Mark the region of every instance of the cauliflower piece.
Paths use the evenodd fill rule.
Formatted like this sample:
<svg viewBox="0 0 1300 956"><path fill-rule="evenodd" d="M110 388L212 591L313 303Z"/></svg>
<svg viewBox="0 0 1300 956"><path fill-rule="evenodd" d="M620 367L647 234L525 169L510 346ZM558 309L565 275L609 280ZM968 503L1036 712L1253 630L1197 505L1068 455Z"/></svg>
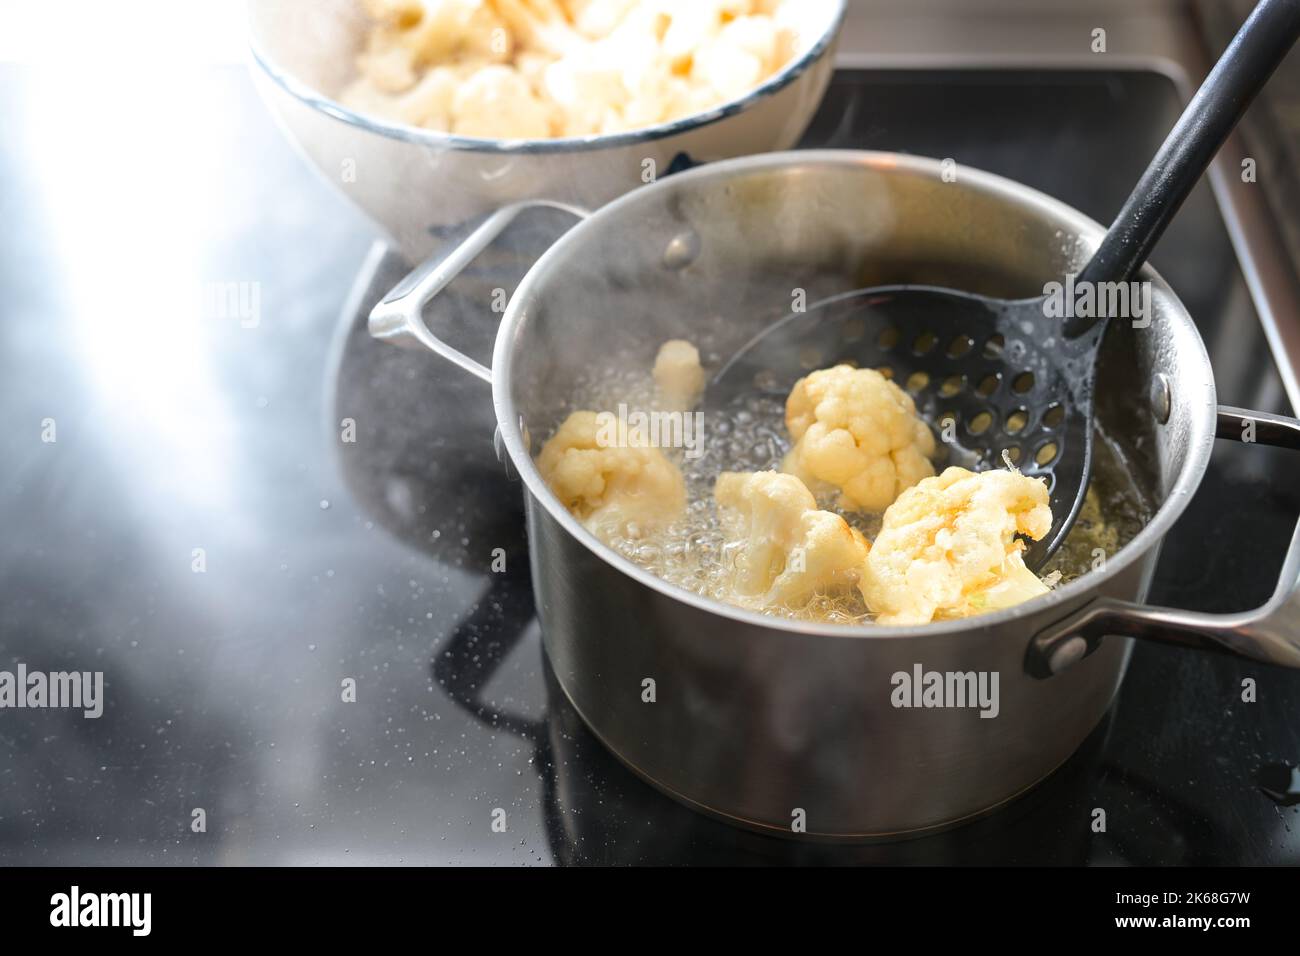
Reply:
<svg viewBox="0 0 1300 956"><path fill-rule="evenodd" d="M562 118L561 132L565 136L582 136L598 134L609 124L618 122L620 107L626 97L621 77L621 65L603 58L594 48L590 51L562 58L551 63L542 73L542 92L560 107Z"/></svg>
<svg viewBox="0 0 1300 956"><path fill-rule="evenodd" d="M455 71L449 68L438 67L431 70L402 98L402 107L410 117L410 122L418 125L445 130L450 128L453 102L459 80Z"/></svg>
<svg viewBox="0 0 1300 956"><path fill-rule="evenodd" d="M346 105L408 123L470 135L509 139L606 134L651 126L708 110L759 85L792 57L788 7L764 0L358 0L370 22L356 62L359 76L341 94ZM424 87L422 80L434 69L451 69L471 89L456 92L456 103L444 108L441 82ZM529 89L499 73L480 69L489 63L520 72ZM517 94L521 102L513 107L504 100Z"/></svg>
<svg viewBox="0 0 1300 956"><path fill-rule="evenodd" d="M367 52L375 54L394 49L404 50L414 68L446 63L461 57L499 61L507 60L511 53L511 36L506 23L486 0L423 0L417 12L411 4L401 5L396 17L391 17L371 35Z"/></svg>
<svg viewBox="0 0 1300 956"><path fill-rule="evenodd" d="M663 52L675 71L685 74L689 72L694 53L706 42L716 36L721 27L722 13L717 0L665 0L661 8L666 20L666 27L663 31L661 41Z"/></svg>
<svg viewBox="0 0 1300 956"><path fill-rule="evenodd" d="M929 458L935 451L934 437L926 423L917 416L912 398L876 370L840 365L814 372L796 382L786 402L786 423L795 444L783 461L782 469L801 478L812 488L815 482L826 482L842 491L837 505L843 509L876 513L884 511L904 489L935 473Z"/></svg>
<svg viewBox="0 0 1300 956"><path fill-rule="evenodd" d="M599 39L609 35L628 15L639 0L562 0L565 11L576 29L588 39Z"/></svg>
<svg viewBox="0 0 1300 956"><path fill-rule="evenodd" d="M705 377L698 350L688 340L674 339L665 342L658 351L653 368L653 378L656 385L660 406L666 410L677 411L688 411L696 405L704 389Z"/></svg>
<svg viewBox="0 0 1300 956"><path fill-rule="evenodd" d="M779 40L779 30L774 21L768 17L759 15L747 15L736 18L725 25L720 34L720 40L733 44L755 56L762 62L764 75L774 73L781 65L777 60Z"/></svg>
<svg viewBox="0 0 1300 956"><path fill-rule="evenodd" d="M517 70L528 82L536 94L540 96L544 93L545 72L553 61L545 55L540 53L525 51L517 56L514 65Z"/></svg>
<svg viewBox="0 0 1300 956"><path fill-rule="evenodd" d="M403 26L409 26L419 21L424 12L424 0L362 0L361 5L367 15L376 20L391 20Z"/></svg>
<svg viewBox="0 0 1300 956"><path fill-rule="evenodd" d="M864 537L837 514L817 509L814 496L796 476L771 471L751 473L723 472L714 486L717 503L733 513L724 516L741 548L735 564L734 592L741 598L760 607L800 607L816 594L859 585L870 546Z"/></svg>
<svg viewBox="0 0 1300 956"><path fill-rule="evenodd" d="M456 90L451 103L454 132L466 136L509 139L546 137L550 135L550 110L534 93L527 80L514 68L502 65L488 65L474 72Z"/></svg>
<svg viewBox="0 0 1300 956"><path fill-rule="evenodd" d="M668 80L666 96L666 118L670 119L708 111L714 108L721 102L712 87L699 85L685 78L673 76Z"/></svg>
<svg viewBox="0 0 1300 956"><path fill-rule="evenodd" d="M720 38L703 44L695 54L689 77L697 83L711 87L723 99L738 98L759 85L764 75L763 62L751 53L732 43L725 42Z"/></svg>
<svg viewBox="0 0 1300 956"><path fill-rule="evenodd" d="M725 99L736 99L760 85L764 78L775 72L778 36L772 21L766 17L745 16L727 23L713 40L707 41L696 51L691 68L691 78L701 83L709 85Z"/></svg>
<svg viewBox="0 0 1300 956"><path fill-rule="evenodd" d="M1046 483L1013 471L995 470L977 474L959 467L951 467L903 492L884 514L883 525L868 556L861 592L880 624L922 624L937 619L959 618L1020 603L1050 590L1024 565L1017 533L1037 539L1049 532L1052 520Z"/></svg>
<svg viewBox="0 0 1300 956"><path fill-rule="evenodd" d="M373 108L373 104L383 102L383 95L399 94L409 89L416 81L414 58L410 51L399 47L386 47L363 53L358 56L358 67L364 78L356 83L344 95L344 103L359 108Z"/></svg>
<svg viewBox="0 0 1300 956"><path fill-rule="evenodd" d="M581 34L570 25L563 9L557 0L490 0L496 11L514 33L517 41L526 47L560 57L583 47L587 41Z"/></svg>
<svg viewBox="0 0 1300 956"><path fill-rule="evenodd" d="M678 519L685 511L686 495L685 482L678 468L637 429L629 429L616 416L586 410L573 412L543 447L536 463L543 478L569 511L602 539L614 536L638 538Z"/></svg>
<svg viewBox="0 0 1300 956"><path fill-rule="evenodd" d="M652 24L645 23L635 16L596 45L606 50L605 55L619 65L624 100L621 104L621 119L625 128L657 124L665 119L673 76L671 64L665 56Z"/></svg>

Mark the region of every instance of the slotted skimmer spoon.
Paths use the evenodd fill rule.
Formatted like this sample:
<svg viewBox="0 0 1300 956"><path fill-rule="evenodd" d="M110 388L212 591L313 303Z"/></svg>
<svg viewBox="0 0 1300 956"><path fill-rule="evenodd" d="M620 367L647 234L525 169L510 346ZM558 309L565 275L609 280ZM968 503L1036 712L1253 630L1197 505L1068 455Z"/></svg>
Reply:
<svg viewBox="0 0 1300 956"><path fill-rule="evenodd" d="M808 370L807 356L817 356L816 367L848 361L860 367L888 369L895 382L926 397L921 410L937 412L930 420L980 468L1000 466L1006 449L1023 473L1047 479L1053 516L1052 530L1025 552L1026 563L1037 571L1058 547L1075 520L1084 499L1092 462L1095 366L1109 319L1133 317L1130 282L1223 141L1300 33L1300 0L1262 0L1249 16L1173 128L1084 269L1077 277L1063 277L1057 294L1011 302L938 287L899 285L853 291L824 301L771 325L739 350L708 384L705 407L720 408L745 391L786 389ZM1093 309L1080 296L1093 295Z"/></svg>

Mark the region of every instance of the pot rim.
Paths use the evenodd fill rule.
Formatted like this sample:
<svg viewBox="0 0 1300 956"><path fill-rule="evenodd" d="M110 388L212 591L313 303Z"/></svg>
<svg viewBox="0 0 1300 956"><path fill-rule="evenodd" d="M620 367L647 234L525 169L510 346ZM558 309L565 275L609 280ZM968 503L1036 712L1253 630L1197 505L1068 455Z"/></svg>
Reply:
<svg viewBox="0 0 1300 956"><path fill-rule="evenodd" d="M314 110L367 132L388 138L443 150L492 154L540 154L573 153L645 143L683 134L737 114L789 86L826 55L835 43L847 13L847 0L827 0L836 7L828 18L824 29L810 47L752 90L709 110L650 126L618 133L539 139L502 139L466 136L413 126L353 110L284 69L262 46L254 32L250 32L249 49L252 59L266 76L287 93Z"/></svg>
<svg viewBox="0 0 1300 956"><path fill-rule="evenodd" d="M1152 519L1099 571L1092 571L1042 596L1012 607L967 618L919 625L827 624L762 614L697 594L646 571L595 537L562 505L547 486L523 440L518 412L510 392L512 344L526 318L527 304L554 261L580 240L593 221L620 216L653 190L672 188L678 183L791 164L892 169L940 177L943 168L939 159L908 154L860 150L797 150L742 157L704 165L666 177L613 200L567 231L534 263L512 295L496 336L491 372L493 401L503 443L535 506L541 504L560 525L598 557L640 583L682 603L750 625L813 636L884 639L938 637L996 627L1051 610L1068 613L1102 582L1119 574L1157 546L1185 508L1207 468L1213 444L1217 400L1211 366L1203 342L1185 307L1161 276L1147 263L1140 274L1157 286L1176 308L1169 313L1187 325L1207 373L1201 407L1190 389L1183 402L1190 415L1187 460ZM962 184L1069 222L1075 235L1095 246L1106 231L1100 224L1059 200L1002 176L963 165Z"/></svg>

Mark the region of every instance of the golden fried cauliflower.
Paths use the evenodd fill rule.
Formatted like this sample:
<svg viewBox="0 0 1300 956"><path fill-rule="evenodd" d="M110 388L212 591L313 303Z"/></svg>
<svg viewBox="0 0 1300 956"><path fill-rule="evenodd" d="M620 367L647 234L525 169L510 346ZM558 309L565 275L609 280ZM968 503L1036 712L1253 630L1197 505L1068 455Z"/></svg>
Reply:
<svg viewBox="0 0 1300 956"><path fill-rule="evenodd" d="M884 514L882 527L868 556L861 592L880 624L922 624L937 619L959 618L1016 604L1047 592L1048 588L1024 565L1017 533L1037 540L1049 531L1052 521L1046 483L1006 469L976 474L960 467L951 467L903 492Z"/></svg>
<svg viewBox="0 0 1300 956"><path fill-rule="evenodd" d="M630 429L615 416L586 410L573 412L545 444L537 460L539 470L553 492L587 528L602 537L617 536L637 538L673 522L684 513L686 496L684 480L678 468L637 429Z"/></svg>
<svg viewBox="0 0 1300 956"><path fill-rule="evenodd" d="M822 481L841 490L838 506L847 511L883 512L903 490L934 474L929 458L934 452L934 437L927 425L917 415L913 401L904 391L875 370L840 365L814 372L797 381L786 402L786 424L795 443L783 462L783 470L799 477L812 488Z"/></svg>
<svg viewBox="0 0 1300 956"><path fill-rule="evenodd" d="M658 351L653 368L653 376L660 404L665 410L688 411L698 402L705 386L705 376L696 347L686 340L674 339L665 342Z"/></svg>
<svg viewBox="0 0 1300 956"><path fill-rule="evenodd" d="M798 608L815 595L858 585L870 547L866 539L837 514L818 509L813 495L799 479L791 475L770 471L751 473L723 472L715 483L715 498L722 508L732 539L742 544L735 565L734 591L741 600L763 607L780 606Z"/></svg>

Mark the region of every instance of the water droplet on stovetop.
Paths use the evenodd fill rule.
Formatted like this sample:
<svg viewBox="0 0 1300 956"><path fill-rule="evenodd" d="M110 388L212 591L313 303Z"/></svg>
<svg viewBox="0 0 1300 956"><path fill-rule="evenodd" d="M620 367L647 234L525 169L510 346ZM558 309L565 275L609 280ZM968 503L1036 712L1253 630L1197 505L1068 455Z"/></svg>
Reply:
<svg viewBox="0 0 1300 956"><path fill-rule="evenodd" d="M1262 767L1257 775L1257 783L1261 791L1272 800L1282 806L1291 806L1300 804L1300 766L1281 764L1275 764Z"/></svg>

